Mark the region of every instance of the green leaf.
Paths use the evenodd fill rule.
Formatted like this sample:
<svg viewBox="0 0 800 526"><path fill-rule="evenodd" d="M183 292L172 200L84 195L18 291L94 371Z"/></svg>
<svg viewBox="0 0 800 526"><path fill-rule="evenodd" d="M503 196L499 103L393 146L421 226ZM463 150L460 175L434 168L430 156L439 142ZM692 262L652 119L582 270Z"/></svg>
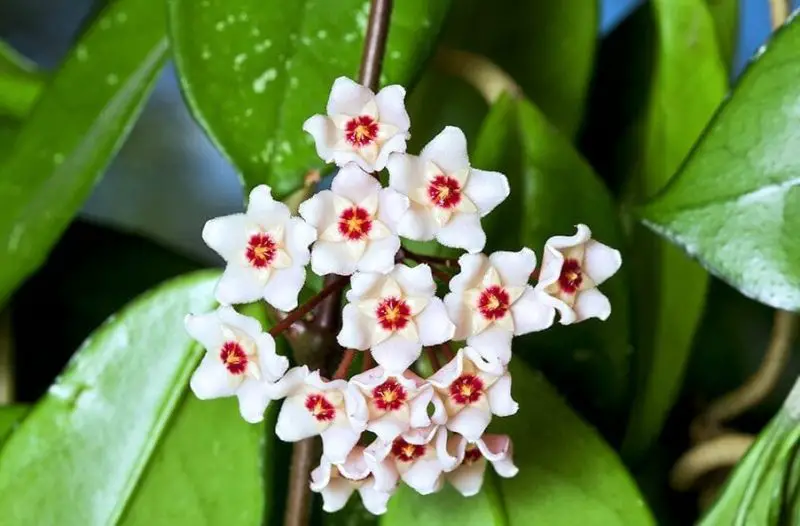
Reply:
<svg viewBox="0 0 800 526"><path fill-rule="evenodd" d="M532 524L579 524L584 526L647 525L655 524L635 485L615 454L599 435L574 414L542 376L534 372L517 359L510 364L513 381L512 394L521 405L518 414L505 418L494 418L490 431L510 434L514 444L514 459L519 469L517 476L510 479L500 479L488 475L492 468L488 466L483 491L474 497L464 499L449 489L425 498L404 487L390 502L389 511L381 523L385 526L408 524L449 524L522 526Z"/></svg>
<svg viewBox="0 0 800 526"><path fill-rule="evenodd" d="M0 516L10 523L21 525L59 524L64 525L111 524L121 516L186 387L189 377L201 354L201 349L184 333L182 321L186 313L210 311L214 304L212 291L218 274L205 272L176 279L138 299L89 337L61 376L0 449ZM206 421L208 436L196 437L199 449L220 432L213 421ZM244 484L247 478L243 474L229 482ZM234 458L247 452L237 451L227 462L240 461ZM195 461L214 465L213 461L199 457ZM180 420L176 423L180 435L185 424ZM194 485L209 483L204 479L196 479ZM254 504L237 501L239 506Z"/></svg>
<svg viewBox="0 0 800 526"><path fill-rule="evenodd" d="M788 26L776 33L766 50L744 73L732 96L721 110L675 180L641 212L646 224L696 258L713 273L750 297L774 307L789 310L800 310L800 237L795 234L800 228L800 157L796 154L800 136L795 111L800 103L800 86L790 81L800 73L800 22L796 17Z"/></svg>
<svg viewBox="0 0 800 526"><path fill-rule="evenodd" d="M75 47L50 82L17 136L10 156L0 167L0 259L3 263L0 273L0 302L7 298L16 285L40 264L104 171L133 124L161 69L167 48L161 4L158 0L117 0L106 9Z"/></svg>
<svg viewBox="0 0 800 526"><path fill-rule="evenodd" d="M714 22L719 50L724 63L730 72L733 66L739 34L739 0L705 0Z"/></svg>
<svg viewBox="0 0 800 526"><path fill-rule="evenodd" d="M622 249L624 244L615 204L608 191L589 166L574 149L567 138L556 129L531 102L505 97L497 100L486 121L475 150L474 165L484 169L496 169L508 174L511 196L487 218L485 223L489 245L487 250L519 250L520 245L530 247L540 256L546 239L555 235L572 235L577 223L589 224L595 238L609 245ZM592 408L593 420L610 419L624 407L629 366L628 296L624 264L623 271L600 287L611 301L613 312L608 321L591 320L569 327L558 325L544 332L529 335L515 340L515 350L546 371L571 399Z"/></svg>
<svg viewBox="0 0 800 526"><path fill-rule="evenodd" d="M8 44L0 39L0 117L22 118L26 116L44 87L44 78L36 70L35 65L18 53Z"/></svg>
<svg viewBox="0 0 800 526"><path fill-rule="evenodd" d="M509 0L497 0L490 2L479 0L460 0L454 4L447 26L446 39L449 46L483 55L510 74L532 101L541 109L551 122L570 139L576 134L583 118L583 111L592 73L598 28L599 4L596 0L531 1Z"/></svg>
<svg viewBox="0 0 800 526"><path fill-rule="evenodd" d="M172 45L185 96L197 119L220 149L238 169L248 187L267 182L281 198L299 188L307 171L324 167L302 125L310 115L323 112L333 80L343 75L355 78L359 68L370 3L364 0L338 0L334 2L307 0L169 0ZM394 5L381 83L408 84L429 51L449 4L449 0L405 0Z"/></svg>
<svg viewBox="0 0 800 526"><path fill-rule="evenodd" d="M800 476L797 466L800 449L800 383L798 383L783 408L764 429L746 455L738 464L714 504L698 524L702 526L732 526L793 524L800 515L800 496L797 492Z"/></svg>
<svg viewBox="0 0 800 526"><path fill-rule="evenodd" d="M6 406L0 406L0 445L5 440L25 414L29 411L30 407L25 405L10 405Z"/></svg>
<svg viewBox="0 0 800 526"><path fill-rule="evenodd" d="M652 3L656 28L655 64L642 131L644 139L629 181L629 200L638 201L649 198L665 186L686 156L725 94L727 81L725 69L720 58L712 19L703 0L656 0ZM708 279L707 273L675 248L658 239L642 227L633 230L631 267L634 278L636 325L636 394L624 450L631 458L641 455L657 436L678 392L691 347L692 339L702 314Z"/></svg>

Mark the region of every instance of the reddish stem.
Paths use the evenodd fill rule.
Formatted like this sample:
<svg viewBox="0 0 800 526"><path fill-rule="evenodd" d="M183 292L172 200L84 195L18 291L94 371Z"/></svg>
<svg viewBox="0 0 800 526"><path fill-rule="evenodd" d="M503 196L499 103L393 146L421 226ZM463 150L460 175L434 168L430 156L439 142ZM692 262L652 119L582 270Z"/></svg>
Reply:
<svg viewBox="0 0 800 526"><path fill-rule="evenodd" d="M404 249L404 256L409 259L419 262L434 265L440 265L450 269L458 266L458 260L455 258L451 258L436 256L417 254L406 249Z"/></svg>
<svg viewBox="0 0 800 526"><path fill-rule="evenodd" d="M434 371L438 371L441 367L438 357L434 348L427 348L426 350L430 361L434 369Z"/></svg>
<svg viewBox="0 0 800 526"><path fill-rule="evenodd" d="M327 280L322 290L303 304L292 311L277 324L269 330L269 334L274 337L279 335L317 306L321 302L333 293L343 288L347 282L347 277L343 276L337 276L330 280Z"/></svg>
<svg viewBox="0 0 800 526"><path fill-rule="evenodd" d="M355 350L351 349L345 349L342 359L334 374L333 379L344 379L346 376L349 368L355 356Z"/></svg>
<svg viewBox="0 0 800 526"><path fill-rule="evenodd" d="M446 342L440 345L440 349L442 350L443 354L446 358L449 361L455 358L455 354L449 342Z"/></svg>
<svg viewBox="0 0 800 526"><path fill-rule="evenodd" d="M366 371L370 369L374 366L374 361L370 351L368 351L363 354L362 372Z"/></svg>

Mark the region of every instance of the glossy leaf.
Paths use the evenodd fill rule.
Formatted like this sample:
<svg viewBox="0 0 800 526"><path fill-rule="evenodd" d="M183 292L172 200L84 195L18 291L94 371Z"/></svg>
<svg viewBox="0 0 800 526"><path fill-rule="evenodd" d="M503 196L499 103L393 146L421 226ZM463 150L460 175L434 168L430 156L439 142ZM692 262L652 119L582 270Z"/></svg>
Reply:
<svg viewBox="0 0 800 526"><path fill-rule="evenodd" d="M205 312L214 306L212 293L217 272L194 274L177 279L145 295L111 319L87 339L66 370L0 449L0 516L10 523L21 525L61 524L65 525L112 524L120 517L167 425L171 414L185 391L189 376L202 353L181 328L186 312ZM218 432L210 421L208 431ZM243 475L232 482L245 480Z"/></svg>
<svg viewBox="0 0 800 526"><path fill-rule="evenodd" d="M0 406L0 445L6 439L15 428L24 415L28 412L29 407L24 405L8 405L6 406Z"/></svg>
<svg viewBox="0 0 800 526"><path fill-rule="evenodd" d="M665 186L686 156L724 96L727 82L725 69L719 54L712 18L703 0L657 0L652 3L656 27L655 64L642 132L644 139L629 181L629 200L635 202L649 198ZM636 397L625 446L626 454L634 457L642 454L659 432L681 384L693 337L703 311L708 274L674 247L658 239L640 226L633 230L631 266L634 278L636 325Z"/></svg>
<svg viewBox="0 0 800 526"><path fill-rule="evenodd" d="M542 110L549 120L570 139L576 134L583 118L583 112L593 68L599 21L599 3L595 0L563 0L558 2L542 1L498 0L487 2L480 0L460 0L454 3L447 27L446 41L449 46L485 56L504 70L520 85L527 96Z"/></svg>
<svg viewBox="0 0 800 526"><path fill-rule="evenodd" d="M7 43L0 41L0 117L20 118L26 116L44 86L44 79L36 70L35 65L18 53Z"/></svg>
<svg viewBox="0 0 800 526"><path fill-rule="evenodd" d="M783 408L764 429L746 455L738 464L714 504L698 524L702 526L745 526L753 524L765 525L794 524L800 514L800 494L796 492L800 481L798 466L800 444L800 383L795 388Z"/></svg>
<svg viewBox="0 0 800 526"><path fill-rule="evenodd" d="M301 125L310 115L323 112L333 80L343 75L353 78L358 74L370 3L363 0L340 0L335 2L264 0L170 0L169 7L172 43L184 93L197 119L220 149L238 169L248 187L267 182L278 196L285 196L302 186L304 176L309 170L325 168ZM381 84L399 83L407 85L430 50L450 0L405 0L394 4Z"/></svg>
<svg viewBox="0 0 800 526"><path fill-rule="evenodd" d="M162 66L167 48L164 23L161 17L161 3L156 0L117 0L104 11L78 43L51 81L17 136L11 154L0 167L0 257L3 263L0 273L0 301L6 299L15 286L40 264L104 171L133 124Z"/></svg>
<svg viewBox="0 0 800 526"><path fill-rule="evenodd" d="M507 174L511 188L511 197L487 218L487 235L491 241L487 250L518 250L521 245L534 250L540 258L545 241L553 235L573 235L576 223L585 223L591 227L594 237L609 245L622 249L624 244L614 202L607 190L588 165L573 148L567 138L552 126L537 107L525 100L499 99L482 129L476 151L476 167L498 169ZM627 377L629 369L629 339L626 273L624 269L615 277L603 284L602 289L610 298L613 308L612 316L605 322L590 320L575 326L559 326L515 340L515 351L542 367L571 400L591 408L595 422L611 417L622 409L627 391Z"/></svg>
<svg viewBox="0 0 800 526"><path fill-rule="evenodd" d="M520 470L515 478L501 479L487 475L483 490L477 496L465 499L449 488L440 494L424 497L404 488L390 502L390 508L382 523L387 526L406 524L449 524L522 526L532 524L580 524L585 526L650 525L654 523L634 483L610 447L566 405L556 392L543 378L516 359L510 364L513 381L512 393L521 405L517 415L493 420L490 430L510 434L514 443L514 459Z"/></svg>
<svg viewBox="0 0 800 526"><path fill-rule="evenodd" d="M795 114L800 101L800 88L796 82L788 82L800 73L800 21L796 19L777 33L764 52L745 72L736 88L675 180L643 210L642 215L649 226L699 260L712 272L750 297L774 307L790 310L800 309L800 237L796 234L800 226L800 158L797 154L800 132Z"/></svg>
<svg viewBox="0 0 800 526"><path fill-rule="evenodd" d="M739 0L706 0L707 5L713 19L716 33L719 51L726 67L730 70L733 66L739 35Z"/></svg>

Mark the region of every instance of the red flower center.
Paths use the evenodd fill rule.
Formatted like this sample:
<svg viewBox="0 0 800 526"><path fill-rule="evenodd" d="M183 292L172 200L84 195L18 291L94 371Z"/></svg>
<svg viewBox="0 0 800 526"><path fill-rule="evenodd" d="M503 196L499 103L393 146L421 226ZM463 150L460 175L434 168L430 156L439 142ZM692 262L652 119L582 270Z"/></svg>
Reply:
<svg viewBox="0 0 800 526"><path fill-rule="evenodd" d="M480 378L472 374L463 374L452 382L449 389L451 397L455 403L462 405L466 405L477 402L481 397L483 390L483 383Z"/></svg>
<svg viewBox="0 0 800 526"><path fill-rule="evenodd" d="M403 462L411 462L421 457L426 452L426 446L422 445L410 444L400 437L398 437L393 442L391 451L395 458Z"/></svg>
<svg viewBox="0 0 800 526"><path fill-rule="evenodd" d="M358 206L354 206L344 210L340 215L338 225L339 232L347 239L355 241L360 240L366 237L372 228L372 220L370 214L364 209Z"/></svg>
<svg viewBox="0 0 800 526"><path fill-rule="evenodd" d="M401 408L407 399L407 392L394 378L390 378L372 390L372 395L375 406L379 409L385 411L395 411Z"/></svg>
<svg viewBox="0 0 800 526"><path fill-rule="evenodd" d="M220 359L229 372L234 375L238 375L244 373L248 362L248 358L245 352L239 343L234 341L228 341L223 344L220 353Z"/></svg>
<svg viewBox="0 0 800 526"><path fill-rule="evenodd" d="M402 329L408 324L411 317L411 310L407 303L401 299L393 297L389 297L383 299L379 304L376 310L377 321L384 330L391 331Z"/></svg>
<svg viewBox="0 0 800 526"><path fill-rule="evenodd" d="M478 301L478 310L485 319L492 320L496 320L505 316L509 309L510 299L508 292L502 287L498 285L492 285L483 290L479 296Z"/></svg>
<svg viewBox="0 0 800 526"><path fill-rule="evenodd" d="M581 286L583 279L580 263L574 259L566 259L563 264L558 281L562 291L568 294L574 294Z"/></svg>
<svg viewBox="0 0 800 526"><path fill-rule="evenodd" d="M277 250L276 242L267 233L259 233L251 236L248 242L245 255L250 264L254 267L260 269L268 267L274 258Z"/></svg>
<svg viewBox="0 0 800 526"><path fill-rule="evenodd" d="M459 182L454 178L441 174L435 177L428 185L427 189L428 197L435 206L442 208L449 209L455 207L461 201L461 188Z"/></svg>
<svg viewBox="0 0 800 526"><path fill-rule="evenodd" d="M371 116L363 115L354 118L348 121L345 126L345 137L348 143L359 148L372 144L377 138L379 126L377 122Z"/></svg>
<svg viewBox="0 0 800 526"><path fill-rule="evenodd" d="M471 444L467 446L465 452L464 461L463 459L464 464L469 465L479 460L482 456L480 449L476 446Z"/></svg>
<svg viewBox="0 0 800 526"><path fill-rule="evenodd" d="M321 394L310 394L306 397L305 404L306 409L319 421L324 422L329 422L333 420L336 414L336 408Z"/></svg>

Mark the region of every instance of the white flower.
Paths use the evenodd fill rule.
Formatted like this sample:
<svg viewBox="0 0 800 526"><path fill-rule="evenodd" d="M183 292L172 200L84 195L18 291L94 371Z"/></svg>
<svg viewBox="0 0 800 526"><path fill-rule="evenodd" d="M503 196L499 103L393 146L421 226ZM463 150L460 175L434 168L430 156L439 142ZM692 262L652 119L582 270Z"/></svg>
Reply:
<svg viewBox="0 0 800 526"><path fill-rule="evenodd" d="M456 458L448 454L447 447L447 433L444 427L434 425L427 428L413 430L396 438L391 442L384 442L378 439L366 449L365 455L376 461L388 460L392 462L403 481L419 493L425 495L438 491L443 485L443 473L454 468L457 462Z"/></svg>
<svg viewBox="0 0 800 526"><path fill-rule="evenodd" d="M225 259L227 266L217 286L216 297L221 304L251 303L262 298L278 309L288 311L297 307L297 296L305 281L306 276L305 267L309 261L309 244L316 239L316 231L299 218L291 217L287 206L272 199L269 186L261 185L251 190L247 212L216 218L208 221L203 230L202 236L207 245Z"/></svg>
<svg viewBox="0 0 800 526"><path fill-rule="evenodd" d="M491 462L498 475L505 478L515 477L519 470L514 464L512 458L512 444L510 438L505 435L484 434L477 442L470 443L462 436L453 434L448 441L448 449L458 460L457 468L446 474L447 480L465 497L473 496L479 492L482 485L487 460Z"/></svg>
<svg viewBox="0 0 800 526"><path fill-rule="evenodd" d="M390 374L381 367L376 367L351 378L350 383L358 388L366 400L369 415L367 430L374 433L385 442L390 442L399 435L413 428L428 427L431 423L431 418L428 413L428 408L433 402L435 410L433 420L437 423L443 423L446 417L442 402L434 395L432 386L411 372L406 372L402 375Z"/></svg>
<svg viewBox="0 0 800 526"><path fill-rule="evenodd" d="M237 395L241 416L250 423L260 422L270 400L277 399L268 392L270 384L280 379L288 368L288 359L275 353L275 344L271 335L263 332L260 323L255 319L239 314L230 306L224 306L213 312L200 315L186 315L185 324L187 332L204 346L207 352L191 378L190 387L199 399L211 399Z"/></svg>
<svg viewBox="0 0 800 526"><path fill-rule="evenodd" d="M474 347L484 355L495 357L506 365L511 357L511 340L513 335L520 335L545 329L552 325L555 314L553 307L543 301L527 283L536 265L536 256L532 250L524 248L518 252L496 252L487 257L483 254L464 254L459 259L460 273L453 277L449 284L451 292L445 296L444 301L450 317L456 324L455 340L467 340L468 345Z"/></svg>
<svg viewBox="0 0 800 526"><path fill-rule="evenodd" d="M387 502L396 489L398 478L397 471L389 460L377 461L365 455L363 446L356 446L351 451L343 463L333 464L323 455L320 465L311 472L311 491L321 493L323 498L323 510L327 512L336 512L344 507L354 491L358 490L365 508L374 515L380 515L386 512Z"/></svg>
<svg viewBox="0 0 800 526"><path fill-rule="evenodd" d="M466 347L458 351L457 356L428 379L443 400L448 417L446 425L449 430L460 434L472 442L478 440L489 424L493 415L500 416L508 416L517 412L519 406L511 397L511 376L498 361L487 362L474 348Z"/></svg>
<svg viewBox="0 0 800 526"><path fill-rule="evenodd" d="M385 167L389 154L393 152L405 152L410 120L404 105L405 89L398 85L387 86L376 95L369 89L345 77L339 77L334 82L327 105L327 115L314 115L304 123L303 129L314 137L318 155L326 162L335 162L339 167L355 161L366 172L380 171Z"/></svg>
<svg viewBox="0 0 800 526"><path fill-rule="evenodd" d="M389 185L411 199L411 205L398 224L398 235L415 240L426 241L434 239L446 246L465 249L472 253L482 250L487 240L479 219L488 214L510 194L507 178L501 173L484 171L471 168L468 159L466 138L459 128L447 127L425 146L419 156L399 154L391 156L387 165L390 174Z"/></svg>
<svg viewBox="0 0 800 526"><path fill-rule="evenodd" d="M312 271L321 276L329 274L349 275L356 271L385 273L391 270L400 242L396 232L396 223L408 206L408 198L390 189L382 189L378 181L353 164L342 167L333 179L331 189L320 192L301 204L299 208L300 215L311 225L317 229L318 237L312 248L311 259Z"/></svg>
<svg viewBox="0 0 800 526"><path fill-rule="evenodd" d="M620 252L592 239L590 230L586 225L578 224L575 236L554 236L547 240L543 256L540 278L535 288L547 302L560 312L560 323L565 325L595 317L605 321L611 313L611 305L606 296L596 288L618 271L622 263Z"/></svg>
<svg viewBox="0 0 800 526"><path fill-rule="evenodd" d="M357 443L361 433L366 427L367 410L364 399L355 387L349 386L345 380L324 381L318 371L309 372L307 366L292 368L270 391L275 398L286 396L279 414L276 426L276 434L282 441L293 442L317 435L321 436L323 444L323 453L331 462L338 463L344 462L348 454Z"/></svg>
<svg viewBox="0 0 800 526"><path fill-rule="evenodd" d="M443 301L435 296L436 286L429 267L423 264L412 267L397 263L388 275L356 272L351 279L351 288L347 293L348 304L344 308L342 316L343 325L337 339L342 346L363 350L370 349L377 362L391 372L400 373L409 367L419 356L423 347L439 344L452 339L455 327L449 319Z"/></svg>

